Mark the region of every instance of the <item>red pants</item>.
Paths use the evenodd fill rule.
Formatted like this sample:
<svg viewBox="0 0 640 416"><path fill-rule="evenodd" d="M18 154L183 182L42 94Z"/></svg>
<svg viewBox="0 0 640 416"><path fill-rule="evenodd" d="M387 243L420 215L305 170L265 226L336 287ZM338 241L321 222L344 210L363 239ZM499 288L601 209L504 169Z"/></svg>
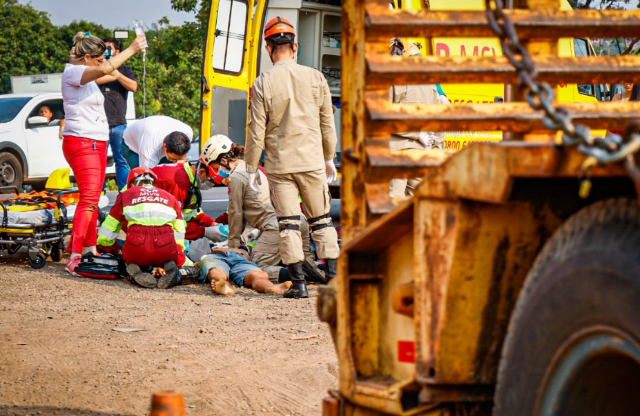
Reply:
<svg viewBox="0 0 640 416"><path fill-rule="evenodd" d="M163 267L166 262L175 261L178 266L182 266L185 261L185 257L184 253L176 243L173 230L170 226L166 225L157 227L134 225L127 229L127 236L123 248L122 253L125 263L130 264L135 264L141 267Z"/></svg>
<svg viewBox="0 0 640 416"><path fill-rule="evenodd" d="M74 217L71 239L67 252L82 253L84 247L96 246L97 237L98 203L104 182L107 157L107 141L98 141L86 138L71 136L64 136L63 145L63 153L72 170L79 189L80 199Z"/></svg>

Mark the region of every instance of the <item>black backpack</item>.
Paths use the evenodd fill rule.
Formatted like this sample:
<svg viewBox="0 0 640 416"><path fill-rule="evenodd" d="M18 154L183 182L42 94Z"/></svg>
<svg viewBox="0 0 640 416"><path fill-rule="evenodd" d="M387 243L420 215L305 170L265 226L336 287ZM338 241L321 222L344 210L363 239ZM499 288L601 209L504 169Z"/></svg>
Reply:
<svg viewBox="0 0 640 416"><path fill-rule="evenodd" d="M82 256L80 264L76 267L74 272L84 277L100 279L116 279L127 275L126 272L126 265L121 255L114 255L105 254L97 256L92 253L88 253Z"/></svg>
<svg viewBox="0 0 640 416"><path fill-rule="evenodd" d="M198 186L198 181L199 171L201 164L199 160L196 165L196 170L193 181L187 193L182 209L191 209L196 210L200 208L202 203L202 197L201 192ZM192 202L194 195L197 201Z"/></svg>

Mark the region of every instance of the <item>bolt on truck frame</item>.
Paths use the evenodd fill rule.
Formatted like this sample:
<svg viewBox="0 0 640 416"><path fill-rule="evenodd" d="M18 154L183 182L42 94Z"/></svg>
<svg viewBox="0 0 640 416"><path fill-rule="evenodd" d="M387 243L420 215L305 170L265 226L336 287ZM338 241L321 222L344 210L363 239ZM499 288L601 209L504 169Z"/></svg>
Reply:
<svg viewBox="0 0 640 416"><path fill-rule="evenodd" d="M624 80L640 83L640 57L558 57L559 37L632 37L640 32L640 11L560 10L560 0L512 0L512 10L502 10L500 0L486 0L493 11L431 11L427 0L422 10L389 10L388 0L345 0L342 5L342 252L335 286L322 288L318 301L319 318L329 323L339 359L339 388L323 401L324 415L485 415L514 416L545 415L633 415L640 409L640 216L637 159L640 103L567 103L559 111L552 99L552 89L538 83L605 83ZM387 92L391 84L470 83L481 81L510 84L512 97L505 105L479 104L456 106L389 104ZM504 57L429 57L407 60L389 56L387 46L390 37L500 37ZM510 130L510 140L496 143L475 143L456 153L425 150L421 154L389 151L389 135L395 131ZM425 177L413 198L397 202L388 198L388 180L395 177ZM632 122L624 135L592 140L584 127L622 131ZM558 144L549 129L563 131L563 144Z"/></svg>

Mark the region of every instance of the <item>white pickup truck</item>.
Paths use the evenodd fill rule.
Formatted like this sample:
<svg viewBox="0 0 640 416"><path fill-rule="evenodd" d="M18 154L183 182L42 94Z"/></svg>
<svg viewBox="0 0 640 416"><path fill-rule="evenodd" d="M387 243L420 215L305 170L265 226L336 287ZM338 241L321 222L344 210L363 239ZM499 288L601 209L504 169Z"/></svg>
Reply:
<svg viewBox="0 0 640 416"><path fill-rule="evenodd" d="M64 119L64 113L61 90L61 74L48 74L18 77L12 77L12 94L0 95L0 186L17 186L20 190L24 183L43 185L51 173L56 169L68 167L62 151L62 141L58 136L59 126L46 124L46 118L37 116L38 110L43 105L49 106L53 113L53 119ZM127 121L135 120L135 112L132 92L130 93L128 102ZM110 149L107 164L107 176L112 177L116 174Z"/></svg>

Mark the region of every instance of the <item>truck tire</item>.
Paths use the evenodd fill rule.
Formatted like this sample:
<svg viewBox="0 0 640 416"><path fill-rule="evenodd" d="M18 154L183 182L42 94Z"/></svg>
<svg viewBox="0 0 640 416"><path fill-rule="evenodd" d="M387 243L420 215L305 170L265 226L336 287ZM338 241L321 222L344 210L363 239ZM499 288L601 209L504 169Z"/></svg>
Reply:
<svg viewBox="0 0 640 416"><path fill-rule="evenodd" d="M16 156L8 152L2 152L0 155L0 186L14 186L21 190L23 181L23 170L20 162Z"/></svg>
<svg viewBox="0 0 640 416"><path fill-rule="evenodd" d="M527 416L532 415L559 416L582 415L597 416L612 415L623 416L640 414L640 283L640 209L636 200L616 199L598 202L580 211L564 223L543 248L528 275L511 318L499 368L494 411L495 416Z"/></svg>

